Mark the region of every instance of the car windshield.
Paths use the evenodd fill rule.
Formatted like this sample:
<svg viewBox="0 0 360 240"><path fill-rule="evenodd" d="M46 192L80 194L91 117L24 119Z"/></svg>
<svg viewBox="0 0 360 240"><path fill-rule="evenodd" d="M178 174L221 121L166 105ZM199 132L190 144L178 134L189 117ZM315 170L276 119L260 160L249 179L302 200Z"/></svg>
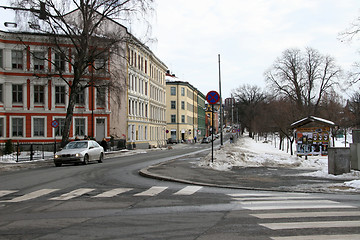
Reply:
<svg viewBox="0 0 360 240"><path fill-rule="evenodd" d="M67 144L64 149L76 149L83 148L87 148L88 144L87 142L71 142Z"/></svg>

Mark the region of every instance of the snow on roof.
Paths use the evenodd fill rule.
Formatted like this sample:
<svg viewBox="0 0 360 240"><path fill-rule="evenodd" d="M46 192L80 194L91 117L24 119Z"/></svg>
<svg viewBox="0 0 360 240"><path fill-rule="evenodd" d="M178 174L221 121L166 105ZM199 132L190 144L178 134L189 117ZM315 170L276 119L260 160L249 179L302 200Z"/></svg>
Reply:
<svg viewBox="0 0 360 240"><path fill-rule="evenodd" d="M295 128L309 123L314 121L323 123L327 125L335 126L335 123L329 120L328 120L313 116L309 116L309 117L304 118L291 124L291 127Z"/></svg>

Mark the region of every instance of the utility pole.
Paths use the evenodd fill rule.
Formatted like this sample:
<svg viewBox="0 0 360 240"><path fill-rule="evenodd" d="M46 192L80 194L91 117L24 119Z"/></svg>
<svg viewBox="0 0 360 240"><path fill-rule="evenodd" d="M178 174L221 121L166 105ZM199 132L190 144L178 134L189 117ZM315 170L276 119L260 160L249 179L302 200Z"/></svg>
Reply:
<svg viewBox="0 0 360 240"><path fill-rule="evenodd" d="M220 103L220 131L221 131L220 133L221 147L223 144L223 120L222 107L222 103L221 86L221 79L220 62L220 54L218 54L219 71L219 87Z"/></svg>

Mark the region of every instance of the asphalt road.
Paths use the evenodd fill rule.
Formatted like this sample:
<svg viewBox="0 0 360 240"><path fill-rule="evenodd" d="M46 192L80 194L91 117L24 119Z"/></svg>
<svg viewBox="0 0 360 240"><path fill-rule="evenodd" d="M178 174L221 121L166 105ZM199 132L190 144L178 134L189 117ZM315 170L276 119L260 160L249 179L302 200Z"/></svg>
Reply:
<svg viewBox="0 0 360 240"><path fill-rule="evenodd" d="M190 185L141 177L137 172L142 168L177 157L186 158L186 154L195 153L200 157L208 152L210 145L197 144L176 148L171 150L153 151L125 157L108 158L102 163L57 168L50 165L39 168L0 173L0 239L152 239L311 239L360 239L360 204L358 195L345 195L250 191ZM312 238L304 238L311 234ZM339 238L329 238L334 236Z"/></svg>

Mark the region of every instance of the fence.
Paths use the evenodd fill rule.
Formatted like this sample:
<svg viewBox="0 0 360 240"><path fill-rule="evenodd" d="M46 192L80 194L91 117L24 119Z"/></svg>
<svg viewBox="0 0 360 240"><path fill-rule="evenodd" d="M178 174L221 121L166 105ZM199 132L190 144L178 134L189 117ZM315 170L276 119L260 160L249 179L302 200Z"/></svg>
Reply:
<svg viewBox="0 0 360 240"><path fill-rule="evenodd" d="M12 142L11 145L6 146L6 143L0 143L0 160L3 161L13 162L30 161L44 159L52 159L54 155L54 152L60 148L60 143L46 143L36 143Z"/></svg>
<svg viewBox="0 0 360 240"><path fill-rule="evenodd" d="M12 142L10 146L6 146L6 143L0 143L0 161L5 162L17 162L26 161L53 159L55 152L60 150L61 145L60 141L55 144L55 142L51 143L47 142L48 143L40 143ZM126 148L126 140L122 139L117 140L112 140L108 142L108 146L107 151L117 151Z"/></svg>

